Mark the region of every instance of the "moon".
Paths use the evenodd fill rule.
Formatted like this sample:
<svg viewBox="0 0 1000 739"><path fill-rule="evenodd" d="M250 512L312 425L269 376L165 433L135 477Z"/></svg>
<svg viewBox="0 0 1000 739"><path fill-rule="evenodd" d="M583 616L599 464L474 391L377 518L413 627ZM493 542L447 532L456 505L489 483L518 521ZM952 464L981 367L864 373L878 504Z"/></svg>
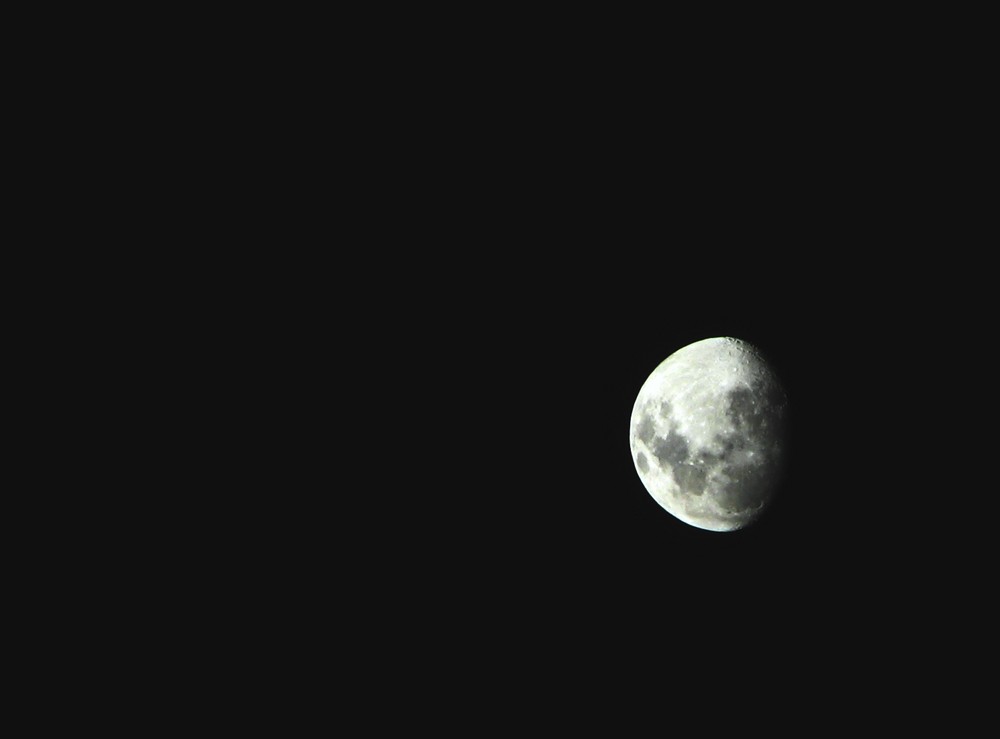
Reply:
<svg viewBox="0 0 1000 739"><path fill-rule="evenodd" d="M755 346L736 338L720 337L701 340L675 351L653 370L639 391L630 419L630 447L635 468L646 490L662 508L680 520L701 529L720 532L743 529L759 519L772 502L786 465L788 398L777 376Z"/></svg>

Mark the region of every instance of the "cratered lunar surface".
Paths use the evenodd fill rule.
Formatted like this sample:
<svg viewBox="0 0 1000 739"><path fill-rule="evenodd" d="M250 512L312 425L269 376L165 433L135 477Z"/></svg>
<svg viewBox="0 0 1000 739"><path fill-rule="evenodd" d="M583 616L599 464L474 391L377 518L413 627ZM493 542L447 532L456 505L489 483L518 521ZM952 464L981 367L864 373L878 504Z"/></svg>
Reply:
<svg viewBox="0 0 1000 739"><path fill-rule="evenodd" d="M691 526L713 531L733 531L753 523L770 504L782 476L785 462L787 397L776 375L754 346L737 338L709 338L683 347L665 359L645 381L634 404L630 427L630 446L636 470L647 491L665 510Z"/></svg>

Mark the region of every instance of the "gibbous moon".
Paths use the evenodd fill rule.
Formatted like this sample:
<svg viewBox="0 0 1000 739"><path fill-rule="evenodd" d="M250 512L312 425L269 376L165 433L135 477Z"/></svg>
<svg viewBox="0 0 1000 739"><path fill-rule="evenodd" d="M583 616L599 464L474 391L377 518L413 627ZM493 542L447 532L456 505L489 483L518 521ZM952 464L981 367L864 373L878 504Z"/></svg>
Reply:
<svg viewBox="0 0 1000 739"><path fill-rule="evenodd" d="M630 446L635 467L646 490L669 513L692 526L713 531L730 531L743 528L757 520L771 502L782 475L785 462L787 398L778 379L755 347L739 339L723 337L698 341L674 352L656 368L641 387L631 415Z"/></svg>

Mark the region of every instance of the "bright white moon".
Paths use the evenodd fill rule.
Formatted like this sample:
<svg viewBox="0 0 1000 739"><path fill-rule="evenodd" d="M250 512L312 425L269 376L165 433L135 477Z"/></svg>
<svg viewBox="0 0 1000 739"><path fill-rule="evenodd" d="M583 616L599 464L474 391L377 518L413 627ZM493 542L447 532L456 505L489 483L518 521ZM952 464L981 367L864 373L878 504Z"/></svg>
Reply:
<svg viewBox="0 0 1000 739"><path fill-rule="evenodd" d="M630 446L635 467L646 490L665 510L691 526L713 531L739 530L755 521L771 502L783 471L787 399L778 379L754 346L740 340L726 337L705 339L681 348L662 362L645 381L635 402L630 423Z"/></svg>

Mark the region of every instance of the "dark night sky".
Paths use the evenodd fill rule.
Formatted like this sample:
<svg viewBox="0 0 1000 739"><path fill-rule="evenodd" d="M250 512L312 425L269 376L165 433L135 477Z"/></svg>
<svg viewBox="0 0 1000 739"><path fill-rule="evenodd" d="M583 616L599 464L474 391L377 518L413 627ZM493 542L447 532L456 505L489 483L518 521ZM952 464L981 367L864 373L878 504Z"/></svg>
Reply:
<svg viewBox="0 0 1000 739"><path fill-rule="evenodd" d="M151 267L167 289L152 296L165 333L138 321L159 378L145 385L144 355L106 370L110 384L139 381L128 412L169 430L164 444L125 422L129 445L103 452L126 462L127 505L107 502L108 519L146 505L148 526L166 531L161 544L132 516L123 527L152 547L191 610L134 643L169 642L188 625L209 643L180 674L226 684L198 661L228 637L242 679L286 682L295 701L317 701L327 721L359 706L366 726L382 718L427 726L471 717L477 727L565 730L574 719L595 733L618 737L636 702L666 731L736 719L740 730L796 722L792 735L870 724L868 705L895 728L901 714L921 723L930 703L949 719L969 713L938 698L979 659L991 667L996 619L987 603L995 588L996 314L994 187L987 89L964 71L945 72L933 54L887 54L882 70L860 58L847 35L810 56L813 26L774 31L797 48L783 50L729 22L752 48L725 59L714 22L684 49L688 27L622 16L613 30L603 9L593 32L575 28L581 8L546 26L531 16L473 22L449 10L425 33L397 10L382 11L367 35L349 24L295 22L280 48L226 26L225 38L243 37L254 53L228 53L221 77L190 64L209 101L185 99L179 121L135 150L195 153L166 167L165 215L149 223L171 254ZM769 514L745 531L715 534L683 524L654 503L634 470L627 439L632 405L648 374L671 353L697 340L730 335L760 347L788 391L791 416L789 474ZM895 17L882 33L935 47ZM150 472L169 475L163 496L148 496L140 482ZM159 180L161 167L136 154L133 166ZM116 586L133 618L133 581ZM77 484L67 489L81 507L93 505ZM149 609L170 611L170 596L157 594ZM112 560L135 559L131 549L108 547ZM139 569L134 580L160 588L160 581ZM603 712L612 727L602 732L590 719ZM139 314L130 298L110 310ZM144 277L121 277L144 294ZM72 222L75 236L101 236ZM93 120L114 135L103 110Z"/></svg>

